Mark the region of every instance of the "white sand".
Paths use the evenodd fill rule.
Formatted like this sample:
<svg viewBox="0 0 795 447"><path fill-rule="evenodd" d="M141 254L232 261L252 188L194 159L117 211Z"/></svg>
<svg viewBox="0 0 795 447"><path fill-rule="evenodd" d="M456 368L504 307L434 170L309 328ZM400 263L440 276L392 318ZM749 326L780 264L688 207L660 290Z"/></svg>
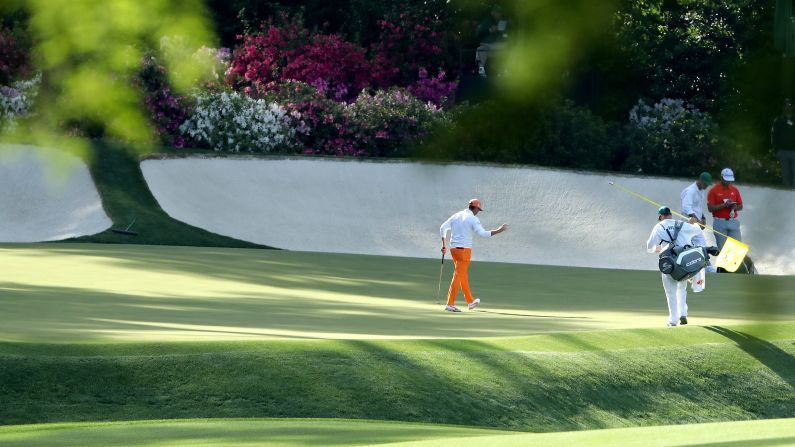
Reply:
<svg viewBox="0 0 795 447"><path fill-rule="evenodd" d="M644 245L657 216L657 207L608 185L611 180L679 211L681 190L692 181L582 173L537 168L306 159L189 159L147 160L141 164L144 176L162 208L174 218L213 232L248 241L291 250L369 254L433 258L440 257L438 227L451 214L465 207L469 198L479 197L486 210L478 216L488 230L506 221L512 229L489 240L476 238L473 259L503 262L651 270L656 269L656 257L645 252ZM751 246L751 254L761 274L795 274L795 221L791 218L795 204L795 192L751 186L738 183L746 208L741 214L743 240Z"/></svg>
<svg viewBox="0 0 795 447"><path fill-rule="evenodd" d="M79 158L56 150L24 146L1 145L0 151L0 242L32 242L57 240L99 233L109 228L112 223L102 207L101 201L87 167Z"/></svg>

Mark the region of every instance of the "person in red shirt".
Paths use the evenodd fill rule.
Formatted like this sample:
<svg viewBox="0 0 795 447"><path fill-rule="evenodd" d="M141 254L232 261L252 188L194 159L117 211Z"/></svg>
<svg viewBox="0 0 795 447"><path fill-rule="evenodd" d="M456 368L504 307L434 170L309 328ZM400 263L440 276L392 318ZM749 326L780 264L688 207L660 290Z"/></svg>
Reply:
<svg viewBox="0 0 795 447"><path fill-rule="evenodd" d="M738 219L739 211L743 209L743 203L742 198L738 189L731 184L735 181L734 172L729 168L726 168L721 171L721 182L712 187L708 192L707 201L708 210L713 214L713 227L716 231L715 236L718 248L721 250L726 240L726 235L741 242L740 223Z"/></svg>

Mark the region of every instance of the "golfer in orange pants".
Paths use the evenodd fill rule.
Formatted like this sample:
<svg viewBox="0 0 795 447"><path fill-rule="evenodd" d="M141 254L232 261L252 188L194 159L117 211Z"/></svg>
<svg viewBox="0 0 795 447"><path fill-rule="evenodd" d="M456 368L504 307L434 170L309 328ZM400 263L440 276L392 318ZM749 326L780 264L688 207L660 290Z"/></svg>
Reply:
<svg viewBox="0 0 795 447"><path fill-rule="evenodd" d="M485 230L476 216L479 212L483 211L481 202L477 199L471 199L468 208L454 214L441 225L440 230L442 241L442 253L447 251L446 240L447 232L451 232L450 241L451 253L455 266L455 270L449 290L447 303L445 307L445 311L456 312L462 311L454 303L459 290L462 290L470 311L479 305L480 299L473 298L468 281L468 268L471 260L473 233L477 233L480 237L489 237L507 230L508 224L503 224L495 230Z"/></svg>

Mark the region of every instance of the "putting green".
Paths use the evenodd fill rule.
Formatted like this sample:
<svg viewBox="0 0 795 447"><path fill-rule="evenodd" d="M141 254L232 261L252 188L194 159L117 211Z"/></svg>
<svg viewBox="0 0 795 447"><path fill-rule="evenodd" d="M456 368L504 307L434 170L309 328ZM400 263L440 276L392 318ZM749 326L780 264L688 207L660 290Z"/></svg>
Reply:
<svg viewBox="0 0 795 447"><path fill-rule="evenodd" d="M785 446L795 444L795 419L779 419L773 420L702 424L572 432L533 434L440 425L338 420L204 420L158 421L90 424L50 424L0 427L0 442L6 447L45 445L52 447L133 446L147 447L166 446L270 446L293 447L342 446L366 446L387 445L397 447L417 446L428 447L550 446L573 445L591 447L616 445L674 447L697 446Z"/></svg>
<svg viewBox="0 0 795 447"><path fill-rule="evenodd" d="M360 446L455 437L481 436L507 433L503 431L428 424L408 424L402 423L335 420L253 420L204 420L152 421L88 424L48 424L0 427L0 443L5 447L44 445L52 447L81 446L178 446L274 446L287 447L310 446Z"/></svg>
<svg viewBox="0 0 795 447"><path fill-rule="evenodd" d="M440 261L422 259L244 249L76 244L44 244L36 245L5 245L0 248L0 291L3 297L3 317L0 321L0 341L71 342L281 339L396 339L517 336L547 332L662 327L668 313L658 273L475 262L470 271L474 291L484 302L477 311L454 314L444 312L436 300ZM748 321L795 320L795 303L791 298L795 277L709 274L706 292L689 295L691 324L698 325L738 324ZM445 266L442 295L452 271L449 261Z"/></svg>

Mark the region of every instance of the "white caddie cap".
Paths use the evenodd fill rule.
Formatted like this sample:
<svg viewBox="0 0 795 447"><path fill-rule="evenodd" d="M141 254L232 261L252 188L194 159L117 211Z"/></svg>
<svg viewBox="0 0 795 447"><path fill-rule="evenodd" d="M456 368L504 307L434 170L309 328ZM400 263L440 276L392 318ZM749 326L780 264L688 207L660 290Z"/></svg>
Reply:
<svg viewBox="0 0 795 447"><path fill-rule="evenodd" d="M721 171L721 175L722 179L728 182L734 182L735 180L734 174L731 168L725 168Z"/></svg>

